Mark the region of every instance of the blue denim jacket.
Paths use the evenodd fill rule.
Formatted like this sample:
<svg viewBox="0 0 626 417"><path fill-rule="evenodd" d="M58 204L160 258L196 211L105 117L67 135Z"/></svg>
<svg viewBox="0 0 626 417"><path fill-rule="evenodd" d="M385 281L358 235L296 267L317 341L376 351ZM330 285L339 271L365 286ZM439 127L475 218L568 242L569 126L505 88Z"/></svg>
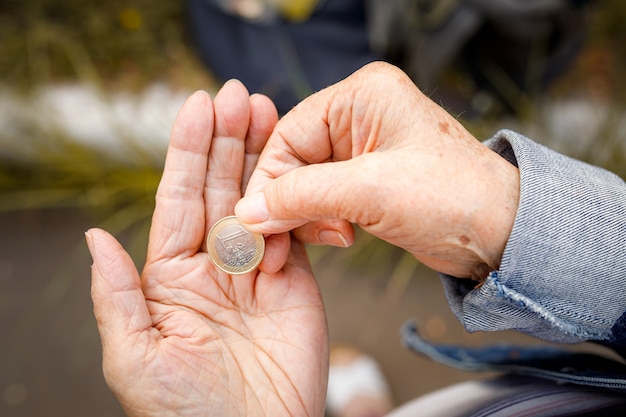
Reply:
<svg viewBox="0 0 626 417"><path fill-rule="evenodd" d="M499 270L490 273L483 285L476 287L474 282L440 274L451 309L469 332L513 329L547 341L562 343L593 341L609 346L626 358L626 183L619 177L607 171L561 155L514 132L503 130L485 144L520 169L520 200L514 225L505 249ZM412 324L404 328L404 340L409 347L442 362L465 369L496 370L541 376L556 380L626 389L626 365L606 359L543 348L489 348L478 350L430 345L420 338Z"/></svg>

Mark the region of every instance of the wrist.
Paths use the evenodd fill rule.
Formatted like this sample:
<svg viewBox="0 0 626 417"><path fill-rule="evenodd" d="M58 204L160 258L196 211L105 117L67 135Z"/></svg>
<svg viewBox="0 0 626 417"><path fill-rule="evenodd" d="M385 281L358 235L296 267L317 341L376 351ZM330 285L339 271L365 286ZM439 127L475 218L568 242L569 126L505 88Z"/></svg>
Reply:
<svg viewBox="0 0 626 417"><path fill-rule="evenodd" d="M490 175L486 190L488 194L482 199L483 205L483 211L478 220L477 228L479 236L483 236L482 243L482 257L484 261L483 269L478 273L478 277L482 280L492 271L499 269L501 260L514 224L519 202L520 184L519 169L497 153L490 151Z"/></svg>

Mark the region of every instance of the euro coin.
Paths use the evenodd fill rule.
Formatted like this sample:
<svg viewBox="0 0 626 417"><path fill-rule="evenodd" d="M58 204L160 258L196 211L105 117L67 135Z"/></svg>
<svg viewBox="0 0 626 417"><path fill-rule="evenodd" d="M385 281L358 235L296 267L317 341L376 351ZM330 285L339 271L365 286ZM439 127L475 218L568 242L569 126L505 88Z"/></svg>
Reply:
<svg viewBox="0 0 626 417"><path fill-rule="evenodd" d="M243 274L256 269L263 258L265 250L265 243L263 235L250 232L245 229L239 222L236 216L229 216L221 219L215 223L209 232L207 239L207 252L212 262L220 269L229 274Z"/></svg>

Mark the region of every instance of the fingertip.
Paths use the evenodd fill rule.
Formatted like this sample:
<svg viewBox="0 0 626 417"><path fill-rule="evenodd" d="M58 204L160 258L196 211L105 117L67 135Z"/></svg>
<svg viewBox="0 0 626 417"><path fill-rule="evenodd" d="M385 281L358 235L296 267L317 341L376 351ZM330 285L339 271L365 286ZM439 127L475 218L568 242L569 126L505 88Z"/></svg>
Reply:
<svg viewBox="0 0 626 417"><path fill-rule="evenodd" d="M186 99L183 105L183 109L190 106L194 107L197 105L203 105L205 108L207 104L211 99L209 93L203 90L196 90Z"/></svg>
<svg viewBox="0 0 626 417"><path fill-rule="evenodd" d="M236 138L243 140L246 136L248 129L250 120L250 105L248 89L239 81L235 79L231 79L224 84L217 93L214 99L215 125L214 136L220 136Z"/></svg>
<svg viewBox="0 0 626 417"><path fill-rule="evenodd" d="M258 192L251 195L243 197L236 205L234 211L241 223L249 227L252 227L269 219L269 213L265 196L263 192Z"/></svg>
<svg viewBox="0 0 626 417"><path fill-rule="evenodd" d="M88 229L85 233L85 238L87 246L89 251L93 258L93 237L91 233L92 229Z"/></svg>
<svg viewBox="0 0 626 417"><path fill-rule="evenodd" d="M116 238L109 233L101 229L90 229L85 233L88 246L93 259L94 268L92 270L96 275L108 281L114 279L118 282L123 282L123 278L132 281L136 271L133 261Z"/></svg>
<svg viewBox="0 0 626 417"><path fill-rule="evenodd" d="M353 225L349 221L340 219L336 219L334 220L327 220L326 223L332 231L336 232L339 246L346 248L352 246L355 240L355 233Z"/></svg>
<svg viewBox="0 0 626 417"><path fill-rule="evenodd" d="M290 247L291 246L289 233L279 233L281 234L270 235L266 237L265 241L266 251L263 259L259 265L259 269L263 272L269 274L273 274L281 270L288 260Z"/></svg>
<svg viewBox="0 0 626 417"><path fill-rule="evenodd" d="M246 152L252 154L260 154L264 147L275 126L278 121L278 114L274 103L266 96L257 93L250 96L250 120L248 133L246 143Z"/></svg>
<svg viewBox="0 0 626 417"><path fill-rule="evenodd" d="M268 96L258 93L253 93L250 97L251 104L254 110L258 113L263 115L265 120L269 121L273 126L278 120L278 112L274 103Z"/></svg>
<svg viewBox="0 0 626 417"><path fill-rule="evenodd" d="M237 91L237 93L243 95L241 96L249 97L249 93L247 88L240 80L232 78L228 80L222 85L217 94L215 98L226 91L231 91L229 90Z"/></svg>
<svg viewBox="0 0 626 417"><path fill-rule="evenodd" d="M199 90L201 89L194 91L190 96L190 98L199 99L210 99L210 96L208 92L204 90Z"/></svg>
<svg viewBox="0 0 626 417"><path fill-rule="evenodd" d="M245 86L241 80L234 78L230 78L232 79L228 79L227 81L223 83L222 88L229 85L238 85L244 88L245 88Z"/></svg>
<svg viewBox="0 0 626 417"><path fill-rule="evenodd" d="M355 238L353 225L345 220L336 219L334 220L325 220L310 222L303 225L294 230L293 232L297 239L307 244L320 245L328 245L343 248L351 247Z"/></svg>
<svg viewBox="0 0 626 417"><path fill-rule="evenodd" d="M319 231L318 236L318 241L323 244L337 247L346 248L350 247L352 245L343 234L336 230L327 229Z"/></svg>
<svg viewBox="0 0 626 417"><path fill-rule="evenodd" d="M95 262L98 254L98 250L97 248L100 243L100 239L99 235L108 234L108 233L100 229L94 228L89 228L85 233L85 237L88 248L94 262Z"/></svg>
<svg viewBox="0 0 626 417"><path fill-rule="evenodd" d="M195 153L207 153L210 145L214 122L213 102L209 94L203 90L198 90L189 96L183 104L177 115L171 130L170 139L170 148L189 150Z"/></svg>

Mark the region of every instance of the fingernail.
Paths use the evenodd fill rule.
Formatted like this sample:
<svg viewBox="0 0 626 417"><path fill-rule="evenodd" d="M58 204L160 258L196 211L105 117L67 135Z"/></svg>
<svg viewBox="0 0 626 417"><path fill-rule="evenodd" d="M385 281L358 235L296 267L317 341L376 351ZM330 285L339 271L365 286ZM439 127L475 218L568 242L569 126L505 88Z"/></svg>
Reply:
<svg viewBox="0 0 626 417"><path fill-rule="evenodd" d="M236 204L235 213L241 222L247 224L256 224L269 220L269 214L265 197L264 192L259 192L243 198Z"/></svg>
<svg viewBox="0 0 626 417"><path fill-rule="evenodd" d="M329 245L333 246L346 248L349 247L349 243L342 234L335 230L330 230L321 230L318 234L318 238L320 243Z"/></svg>

